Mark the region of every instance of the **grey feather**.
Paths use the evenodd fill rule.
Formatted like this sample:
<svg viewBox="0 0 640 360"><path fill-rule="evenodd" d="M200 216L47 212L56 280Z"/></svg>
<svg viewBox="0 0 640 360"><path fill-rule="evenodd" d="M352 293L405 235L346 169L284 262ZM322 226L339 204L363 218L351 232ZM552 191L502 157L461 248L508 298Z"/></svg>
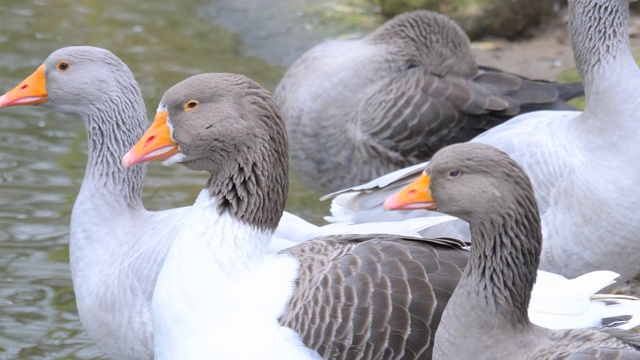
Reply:
<svg viewBox="0 0 640 360"><path fill-rule="evenodd" d="M300 260L300 273L296 287L297 291L280 319L282 323L298 332L307 346L319 352L326 359L430 359L434 333L443 309L460 276L468 258L468 254L463 248L464 244L453 240L432 240L404 238L388 235L367 236L357 235L343 235L309 241L284 251Z"/></svg>
<svg viewBox="0 0 640 360"><path fill-rule="evenodd" d="M446 147L435 155L425 171L431 177L430 190L439 211L461 218L469 223L472 237L470 260L443 315L436 334L433 359L495 359L500 358L525 359L640 359L640 334L631 331L613 330L550 330L531 324L527 311L538 267L542 242L541 224L531 183L521 167L505 153L488 145L476 143L464 143ZM452 170L459 171L459 176L450 176Z"/></svg>
<svg viewBox="0 0 640 360"><path fill-rule="evenodd" d="M343 235L328 236L307 241L283 251L299 261L295 291L280 319L281 323L297 332L306 346L328 359L430 359L434 332L443 310L467 262L468 253L463 242L450 239L417 239L391 235ZM191 169L208 171L212 174L207 185L210 196L224 204L217 209L252 227L274 230L265 219L282 214L286 199L287 180L286 133L283 120L268 93L253 81L241 75L227 74L200 74L185 80L171 88L163 97L162 104L167 107L173 138L179 146L183 164ZM197 110L185 111L183 104L193 99L199 103ZM240 190L247 184L260 184L249 191Z"/></svg>
<svg viewBox="0 0 640 360"><path fill-rule="evenodd" d="M331 41L318 45L301 56L287 71L276 89L274 96L284 115L290 136L292 168L309 188L325 193L361 183L396 169L429 159L435 151L448 144L466 141L520 113L534 110L568 108L564 100L583 94L580 86L564 86L542 81L535 81L489 68L480 68L476 65L467 36L454 22L442 15L422 10L398 15L365 38Z"/></svg>
<svg viewBox="0 0 640 360"><path fill-rule="evenodd" d="M526 170L534 185L545 237L541 258L541 269L572 278L591 271L606 269L620 274L619 284L628 280L640 273L640 242L637 235L640 231L637 215L640 211L640 192L636 190L640 179L638 156L640 145L638 141L640 104L636 91L640 86L640 71L633 57L629 42L629 0L570 0L569 5L569 26L578 69L585 80L586 104L584 111L548 111L524 114L481 134L472 141L493 145L508 153ZM393 192L394 188L417 177L420 171L420 164L354 188L357 195L345 194L336 212L341 221L362 221L389 219L382 211L382 201ZM392 215L394 220L425 215L421 213L408 211ZM467 225L460 221L460 227Z"/></svg>

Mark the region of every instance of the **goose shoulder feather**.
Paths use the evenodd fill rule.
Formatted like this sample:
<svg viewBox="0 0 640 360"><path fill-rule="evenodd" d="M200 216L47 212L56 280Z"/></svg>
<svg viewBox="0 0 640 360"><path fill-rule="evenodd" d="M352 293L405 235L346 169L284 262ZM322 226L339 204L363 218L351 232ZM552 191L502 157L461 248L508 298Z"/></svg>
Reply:
<svg viewBox="0 0 640 360"><path fill-rule="evenodd" d="M282 323L298 332L306 345L321 354L323 358L350 359L355 357L367 359L387 358L391 356L412 359L424 358L425 351L430 348L440 315L466 264L468 256L463 243L453 240L430 240L406 238L388 235L363 236L359 235L341 235L312 240L283 251L292 255L300 262L299 274L294 294L280 319Z"/></svg>

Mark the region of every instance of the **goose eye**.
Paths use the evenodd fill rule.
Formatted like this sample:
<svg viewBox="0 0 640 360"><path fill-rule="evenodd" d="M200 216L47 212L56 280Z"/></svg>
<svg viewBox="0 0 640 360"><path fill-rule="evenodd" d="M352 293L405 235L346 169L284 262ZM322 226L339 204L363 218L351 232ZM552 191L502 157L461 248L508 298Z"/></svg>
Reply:
<svg viewBox="0 0 640 360"><path fill-rule="evenodd" d="M184 109L187 111L191 111L197 108L199 104L198 101L194 100L190 100L185 104Z"/></svg>
<svg viewBox="0 0 640 360"><path fill-rule="evenodd" d="M69 63L65 61L62 61L58 64L57 69L64 72L65 71L70 67L70 65Z"/></svg>
<svg viewBox="0 0 640 360"><path fill-rule="evenodd" d="M451 170L448 174L448 176L452 178L456 178L460 176L462 174L461 171L457 170Z"/></svg>

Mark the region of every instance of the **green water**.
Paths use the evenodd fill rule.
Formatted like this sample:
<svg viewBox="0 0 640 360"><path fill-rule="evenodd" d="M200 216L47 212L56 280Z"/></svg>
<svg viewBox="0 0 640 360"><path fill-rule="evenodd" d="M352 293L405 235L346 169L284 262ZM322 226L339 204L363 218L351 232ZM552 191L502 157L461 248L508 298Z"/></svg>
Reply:
<svg viewBox="0 0 640 360"><path fill-rule="evenodd" d="M340 5L299 0L287 1L183 1L25 0L0 0L0 94L10 89L31 73L53 50L70 45L90 45L108 48L125 61L138 79L151 116L163 92L177 82L191 75L203 72L233 72L245 74L272 91L286 66L311 45L329 36L358 29L370 30L378 21L368 8L342 0ZM82 330L77 316L68 265L68 228L70 211L82 179L86 158L85 132L81 122L38 107L20 107L0 110L0 359L101 359L101 354ZM204 174L194 174L178 166L167 168L155 164L150 166L145 188L145 203L149 209L163 209L191 204L205 180ZM293 179L289 210L315 222L320 222L328 207Z"/></svg>

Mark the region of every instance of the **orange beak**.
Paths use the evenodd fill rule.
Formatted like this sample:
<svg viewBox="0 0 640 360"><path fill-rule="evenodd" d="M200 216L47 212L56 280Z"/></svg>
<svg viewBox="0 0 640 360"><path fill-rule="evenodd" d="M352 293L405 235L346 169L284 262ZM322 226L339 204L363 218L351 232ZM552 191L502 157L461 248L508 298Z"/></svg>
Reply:
<svg viewBox="0 0 640 360"><path fill-rule="evenodd" d="M40 65L37 70L18 85L4 95L0 97L0 107L4 107L26 105L32 105L41 103L47 101L47 95L44 65Z"/></svg>
<svg viewBox="0 0 640 360"><path fill-rule="evenodd" d="M431 194L429 189L430 185L430 176L423 173L416 180L394 195L391 196L386 199L383 206L384 210L410 210L425 209L432 210L436 209L436 203Z"/></svg>
<svg viewBox="0 0 640 360"><path fill-rule="evenodd" d="M123 156L121 164L125 169L133 165L156 160L157 161L165 160L178 153L178 144L171 139L170 133L170 129L167 124L168 114L167 109L156 113L155 119L151 126L137 143L128 153Z"/></svg>

